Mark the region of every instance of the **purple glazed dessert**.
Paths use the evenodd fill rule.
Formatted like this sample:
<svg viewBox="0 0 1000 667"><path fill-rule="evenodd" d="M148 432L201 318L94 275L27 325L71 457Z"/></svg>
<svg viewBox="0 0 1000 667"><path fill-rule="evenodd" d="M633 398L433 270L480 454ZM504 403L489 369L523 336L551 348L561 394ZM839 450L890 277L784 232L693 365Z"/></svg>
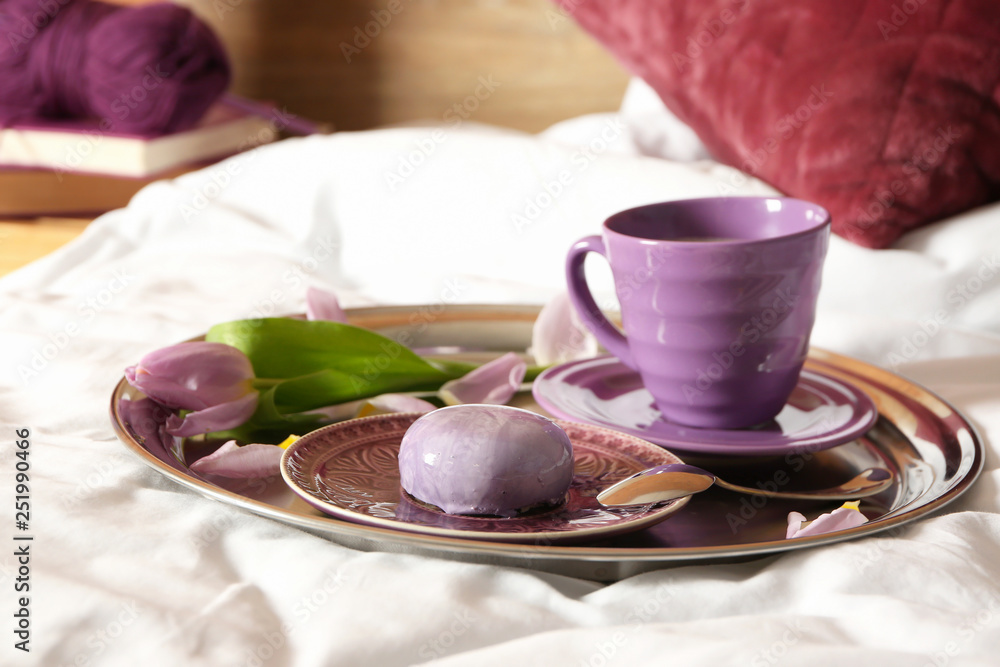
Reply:
<svg viewBox="0 0 1000 667"><path fill-rule="evenodd" d="M513 516L531 508L562 503L571 481L574 467L572 444L564 430L551 420L523 409L494 405L458 405L433 411L416 420L404 435L399 452L400 481L404 490L419 501L433 505L450 514Z"/></svg>

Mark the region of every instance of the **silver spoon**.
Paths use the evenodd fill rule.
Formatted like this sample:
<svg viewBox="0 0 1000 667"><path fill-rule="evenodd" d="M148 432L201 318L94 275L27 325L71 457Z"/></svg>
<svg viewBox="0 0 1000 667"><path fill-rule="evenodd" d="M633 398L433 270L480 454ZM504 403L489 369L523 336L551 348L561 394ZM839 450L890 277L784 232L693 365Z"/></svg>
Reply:
<svg viewBox="0 0 1000 667"><path fill-rule="evenodd" d="M838 500L847 501L874 495L889 487L893 481L892 473L884 468L868 468L844 483L830 488L807 491L772 491L729 483L702 469L684 464L669 464L652 468L635 474L602 491L597 497L598 502L605 506L621 506L646 504L680 498L706 490L714 484L735 492L778 498L813 500Z"/></svg>

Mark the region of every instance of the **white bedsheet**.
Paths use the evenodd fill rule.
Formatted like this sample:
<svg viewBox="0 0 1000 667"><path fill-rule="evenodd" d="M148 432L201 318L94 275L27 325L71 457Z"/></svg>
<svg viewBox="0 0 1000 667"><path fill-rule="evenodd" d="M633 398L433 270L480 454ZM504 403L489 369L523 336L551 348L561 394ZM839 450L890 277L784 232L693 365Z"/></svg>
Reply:
<svg viewBox="0 0 1000 667"><path fill-rule="evenodd" d="M894 249L876 252L833 239L813 343L896 369L951 400L980 428L988 449L986 472L971 492L939 514L886 536L736 564L662 569L608 586L547 574L395 554L357 552L191 493L142 465L116 441L107 416L108 397L123 368L150 350L198 334L217 321L301 310L307 284L335 288L347 307L375 303L544 302L562 288L562 257L573 239L596 232L605 215L628 206L665 199L718 194L721 185L740 182L735 172L710 162L678 162L637 155L651 145L677 147L679 157L698 158L697 147L626 124L629 114L579 118L538 137L480 127L398 129L287 141L141 192L128 208L105 215L69 246L0 281L0 417L6 540L13 546L14 430L26 427L32 431L31 653L15 651L16 636L5 630L0 664L281 666L438 664L445 665L995 665L1000 647L1000 485L996 448L1000 438L1000 207L989 207L911 234ZM4 627L12 628L18 563L10 545L0 550ZM735 191L768 194L767 186L750 181Z"/></svg>

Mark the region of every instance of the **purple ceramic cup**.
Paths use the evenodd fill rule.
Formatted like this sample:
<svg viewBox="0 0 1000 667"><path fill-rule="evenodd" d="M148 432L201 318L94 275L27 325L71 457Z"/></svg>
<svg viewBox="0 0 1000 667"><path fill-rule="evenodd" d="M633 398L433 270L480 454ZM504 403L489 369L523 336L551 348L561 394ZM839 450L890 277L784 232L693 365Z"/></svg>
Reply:
<svg viewBox="0 0 1000 667"><path fill-rule="evenodd" d="M819 205L796 199L772 197L737 197L684 200L653 204L620 212L605 220L602 236L590 236L575 243L566 260L569 292L578 313L604 347L639 374L665 419L679 424L709 428L744 428L767 422L779 413L796 385L807 354L830 228L830 214ZM585 281L584 260L588 252L603 254L611 266L621 310L624 335L601 313Z"/></svg>

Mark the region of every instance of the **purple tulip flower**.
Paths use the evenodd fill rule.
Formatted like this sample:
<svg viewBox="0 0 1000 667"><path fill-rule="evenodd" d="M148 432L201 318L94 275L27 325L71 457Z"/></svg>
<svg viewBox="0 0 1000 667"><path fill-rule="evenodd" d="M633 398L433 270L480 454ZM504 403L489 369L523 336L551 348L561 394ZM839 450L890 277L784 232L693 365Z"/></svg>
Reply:
<svg viewBox="0 0 1000 667"><path fill-rule="evenodd" d="M255 411L259 394L253 387L254 373L250 361L242 352L227 344L208 342L186 342L161 349L145 355L137 365L126 368L125 377L131 385L161 405L175 409L192 411L184 417L173 415L167 420L166 431L173 436L188 437L236 427L246 422Z"/></svg>

